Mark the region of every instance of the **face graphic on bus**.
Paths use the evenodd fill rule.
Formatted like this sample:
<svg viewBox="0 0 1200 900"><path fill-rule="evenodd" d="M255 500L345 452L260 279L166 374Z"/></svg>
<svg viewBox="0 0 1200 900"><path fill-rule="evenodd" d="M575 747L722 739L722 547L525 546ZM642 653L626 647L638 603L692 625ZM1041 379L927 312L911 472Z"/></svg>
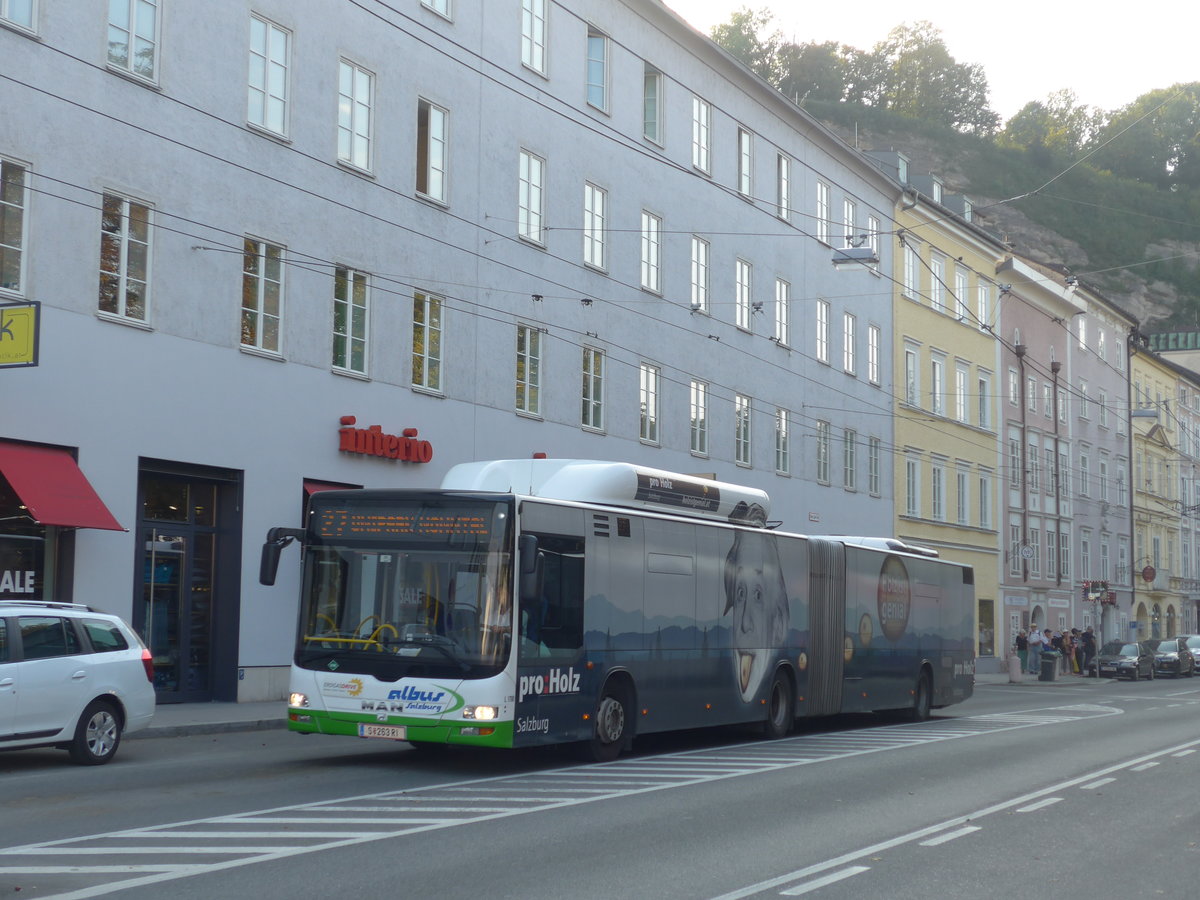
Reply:
<svg viewBox="0 0 1200 900"><path fill-rule="evenodd" d="M750 703L757 694L777 650L785 640L789 616L788 601L774 535L738 531L726 559L724 577L726 603L724 612L731 615L730 623L735 671L742 700Z"/></svg>

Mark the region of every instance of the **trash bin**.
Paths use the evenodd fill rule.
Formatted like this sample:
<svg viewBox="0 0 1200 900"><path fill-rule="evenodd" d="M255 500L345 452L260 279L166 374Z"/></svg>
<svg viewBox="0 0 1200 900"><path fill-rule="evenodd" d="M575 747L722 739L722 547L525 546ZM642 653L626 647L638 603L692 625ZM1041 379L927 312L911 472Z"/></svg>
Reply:
<svg viewBox="0 0 1200 900"><path fill-rule="evenodd" d="M1057 680L1058 671L1062 654L1056 651L1043 651L1041 656L1039 681L1053 681Z"/></svg>

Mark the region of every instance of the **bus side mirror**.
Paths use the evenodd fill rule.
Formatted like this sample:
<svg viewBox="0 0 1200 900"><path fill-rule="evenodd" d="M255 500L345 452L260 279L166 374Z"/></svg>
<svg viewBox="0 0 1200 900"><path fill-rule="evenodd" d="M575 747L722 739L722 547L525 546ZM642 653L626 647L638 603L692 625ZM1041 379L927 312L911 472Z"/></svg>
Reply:
<svg viewBox="0 0 1200 900"><path fill-rule="evenodd" d="M519 595L522 600L532 600L538 598L541 593L543 573L543 567L542 556L538 548L538 540L534 535L524 534L518 538L519 564Z"/></svg>
<svg viewBox="0 0 1200 900"><path fill-rule="evenodd" d="M269 529L266 541L263 546L261 555L259 580L262 585L274 585L282 549L295 540L302 540L305 534L304 529L277 527Z"/></svg>

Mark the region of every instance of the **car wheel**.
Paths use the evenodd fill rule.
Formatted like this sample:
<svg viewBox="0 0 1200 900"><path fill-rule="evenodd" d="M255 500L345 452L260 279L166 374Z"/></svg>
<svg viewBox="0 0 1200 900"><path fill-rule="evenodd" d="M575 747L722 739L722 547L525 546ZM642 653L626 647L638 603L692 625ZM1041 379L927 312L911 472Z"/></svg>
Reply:
<svg viewBox="0 0 1200 900"><path fill-rule="evenodd" d="M74 737L68 748L71 759L76 763L82 765L100 765L110 762L116 753L122 736L122 725L116 709L112 703L102 700L95 700L85 709L76 726Z"/></svg>

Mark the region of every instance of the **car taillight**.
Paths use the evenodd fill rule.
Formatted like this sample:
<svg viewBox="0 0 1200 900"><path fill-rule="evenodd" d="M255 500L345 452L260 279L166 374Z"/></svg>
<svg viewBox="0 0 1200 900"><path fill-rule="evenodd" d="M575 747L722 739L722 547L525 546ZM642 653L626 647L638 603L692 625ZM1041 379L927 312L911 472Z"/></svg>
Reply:
<svg viewBox="0 0 1200 900"><path fill-rule="evenodd" d="M152 684L154 683L154 668L152 655L148 649L143 646L142 655L142 661L148 681Z"/></svg>

